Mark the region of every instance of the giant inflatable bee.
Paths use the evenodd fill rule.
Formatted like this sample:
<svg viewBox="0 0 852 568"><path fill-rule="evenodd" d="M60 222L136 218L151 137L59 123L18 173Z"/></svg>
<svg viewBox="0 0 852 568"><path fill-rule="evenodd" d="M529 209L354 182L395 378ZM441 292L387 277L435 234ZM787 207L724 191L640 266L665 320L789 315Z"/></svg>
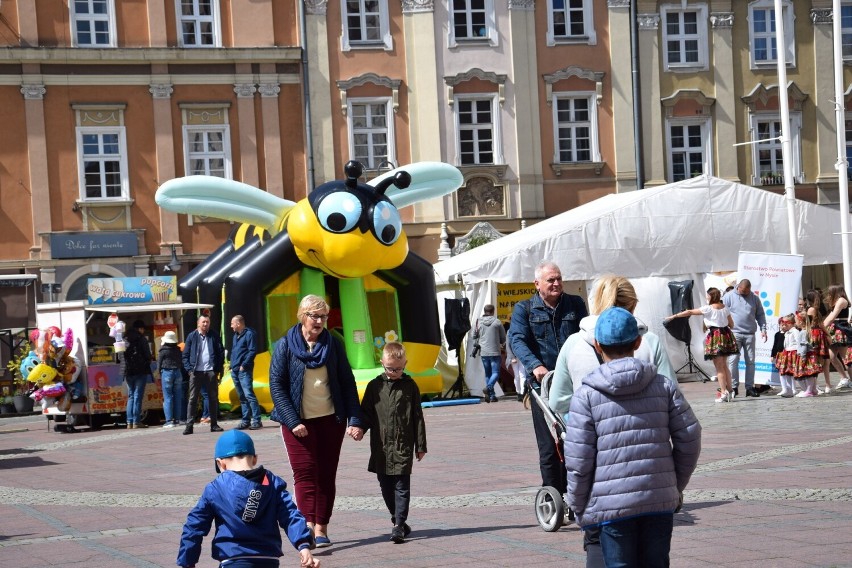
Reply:
<svg viewBox="0 0 852 568"><path fill-rule="evenodd" d="M433 368L441 343L433 270L430 263L410 251L398 209L416 202L452 193L463 183L463 176L455 167L439 162L422 162L395 169L365 184L358 181L363 172L361 164L350 160L344 168L346 179L323 184L297 203L277 197L255 187L230 180L207 176L190 176L167 181L156 191L156 202L161 208L178 213L208 216L242 223L232 231L228 241L179 282L182 297L223 307L220 321L228 322L233 315L242 314L258 334L258 353L270 348L264 311L266 295L290 276L307 267L340 279L358 278L373 274L395 288L398 302L400 335L407 352L409 370L416 372ZM268 352L257 357L256 372L268 370ZM214 309L214 326L218 319Z"/></svg>

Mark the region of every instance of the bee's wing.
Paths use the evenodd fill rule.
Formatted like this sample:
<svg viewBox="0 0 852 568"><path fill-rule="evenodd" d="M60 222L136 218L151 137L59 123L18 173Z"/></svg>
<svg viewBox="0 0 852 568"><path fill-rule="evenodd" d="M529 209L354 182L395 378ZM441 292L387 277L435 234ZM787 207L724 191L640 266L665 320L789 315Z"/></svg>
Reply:
<svg viewBox="0 0 852 568"><path fill-rule="evenodd" d="M402 169L411 175L412 181L409 187L401 190L392 185L387 190L385 194L398 209L419 202L449 194L459 188L465 182L461 173L456 167L442 162L417 162L393 170L373 179L368 183L374 186L382 180L391 177Z"/></svg>
<svg viewBox="0 0 852 568"><path fill-rule="evenodd" d="M255 225L274 232L284 214L294 206L294 202L278 197L248 184L213 176L196 175L173 179L162 184L156 192L155 201L162 208L172 212L210 217Z"/></svg>

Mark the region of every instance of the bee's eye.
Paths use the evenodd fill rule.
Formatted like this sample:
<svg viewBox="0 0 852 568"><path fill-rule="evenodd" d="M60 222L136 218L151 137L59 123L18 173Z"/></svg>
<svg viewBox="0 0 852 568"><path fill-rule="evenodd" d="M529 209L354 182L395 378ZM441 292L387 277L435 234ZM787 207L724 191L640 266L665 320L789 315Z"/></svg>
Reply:
<svg viewBox="0 0 852 568"><path fill-rule="evenodd" d="M398 211L392 204L385 202L380 202L374 207L373 214L373 224L377 238L381 242L386 245L390 245L397 241L401 233L401 219Z"/></svg>
<svg viewBox="0 0 852 568"><path fill-rule="evenodd" d="M333 233L345 233L352 230L358 223L362 210L361 202L354 196L345 192L333 192L322 199L317 208L317 217L322 227L327 230Z"/></svg>

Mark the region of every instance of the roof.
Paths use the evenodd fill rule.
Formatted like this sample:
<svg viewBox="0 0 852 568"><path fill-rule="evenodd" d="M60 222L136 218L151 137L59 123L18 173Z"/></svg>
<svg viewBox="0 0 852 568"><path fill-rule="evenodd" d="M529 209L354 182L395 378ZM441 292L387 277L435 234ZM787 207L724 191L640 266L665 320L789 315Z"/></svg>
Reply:
<svg viewBox="0 0 852 568"><path fill-rule="evenodd" d="M531 281L535 267L541 260L551 260L559 266L565 281L585 281L610 273L631 277L663 276L736 270L739 251L790 253L786 198L768 191L710 176L699 176L689 180L622 194L611 194L436 264L434 268L439 284L454 281L459 274L466 284L487 280L506 283ZM837 209L796 200L797 245L806 265L842 263L840 231L840 215Z"/></svg>

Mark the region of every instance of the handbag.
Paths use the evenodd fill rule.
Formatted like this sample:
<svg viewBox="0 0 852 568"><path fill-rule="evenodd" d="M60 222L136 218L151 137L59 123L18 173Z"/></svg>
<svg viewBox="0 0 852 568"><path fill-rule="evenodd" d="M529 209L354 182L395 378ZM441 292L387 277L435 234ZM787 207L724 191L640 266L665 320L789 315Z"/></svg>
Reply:
<svg viewBox="0 0 852 568"><path fill-rule="evenodd" d="M835 320L833 323L836 329L838 329L844 333L848 338L852 338L852 323L848 320Z"/></svg>

